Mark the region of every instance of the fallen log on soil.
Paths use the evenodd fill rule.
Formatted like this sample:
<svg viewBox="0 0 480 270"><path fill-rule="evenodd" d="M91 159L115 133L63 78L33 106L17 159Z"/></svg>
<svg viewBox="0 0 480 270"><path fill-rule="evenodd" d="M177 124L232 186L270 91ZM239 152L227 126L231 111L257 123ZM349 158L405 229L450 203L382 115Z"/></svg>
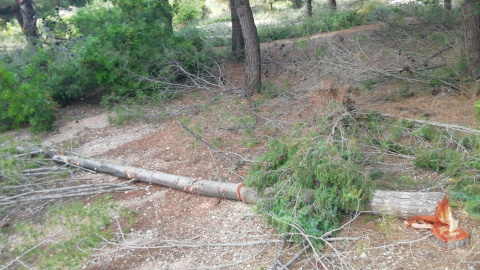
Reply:
<svg viewBox="0 0 480 270"><path fill-rule="evenodd" d="M253 189L245 187L243 184L198 179L182 176L168 174L156 171L133 167L123 166L100 161L69 156L55 155L52 158L55 162L63 164L72 164L75 166L82 167L94 171L108 174L122 178L140 181L155 184L190 193L194 193L209 196L242 201L249 204L256 203L258 200L256 193Z"/></svg>
<svg viewBox="0 0 480 270"><path fill-rule="evenodd" d="M441 192L408 192L392 191L374 190L373 197L370 202L370 206L372 210L390 214L401 217L406 218L414 216L434 215L438 204L445 196L445 194Z"/></svg>
<svg viewBox="0 0 480 270"><path fill-rule="evenodd" d="M194 193L209 196L242 201L249 204L255 204L258 200L257 193L251 188L246 187L242 184L198 179L182 176L168 174L156 171L133 167L123 166L91 159L87 159L69 156L58 155L54 155L53 160L58 163L64 164L68 164L84 168L97 172L108 174L122 178L156 184L190 193ZM375 190L370 205L372 210L405 218L413 216L426 215L434 215L437 205L446 195L440 192L407 192L385 191Z"/></svg>

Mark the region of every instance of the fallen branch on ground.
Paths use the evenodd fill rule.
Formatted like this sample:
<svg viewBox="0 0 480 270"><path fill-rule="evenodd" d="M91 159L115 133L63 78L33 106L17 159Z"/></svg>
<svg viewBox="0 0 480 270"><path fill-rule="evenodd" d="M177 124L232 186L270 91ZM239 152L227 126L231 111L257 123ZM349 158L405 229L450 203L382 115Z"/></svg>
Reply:
<svg viewBox="0 0 480 270"><path fill-rule="evenodd" d="M198 135L191 130L182 123L178 121L177 122L178 124L189 133L196 139L206 146L207 148L230 159L234 159L238 160L242 162L253 162L252 160L246 159L237 153L227 151L219 150L215 148L206 142Z"/></svg>
<svg viewBox="0 0 480 270"><path fill-rule="evenodd" d="M440 123L439 122L435 122L423 120L414 119L410 118L401 118L408 121L417 123L422 124L426 124L443 128L457 130L463 132L480 134L480 130L473 129L457 125ZM397 118L394 116L389 114L385 114L381 113L379 114L387 118Z"/></svg>
<svg viewBox="0 0 480 270"><path fill-rule="evenodd" d="M244 201L246 203L256 203L258 200L257 196L253 189L247 188L241 183L232 183L198 179L182 176L175 175L139 168L123 166L94 160L68 156L56 155L52 158L56 163L66 164L70 164L98 172L104 173L126 179L133 179L149 183L156 184L190 193L195 193L213 197Z"/></svg>
<svg viewBox="0 0 480 270"><path fill-rule="evenodd" d="M12 196L0 196L0 206L15 205L25 202L30 202L42 200L53 199L67 198L69 197L86 196L110 192L121 192L125 191L136 190L137 188L133 186L129 186L122 184L117 184L103 183L101 184L93 184L59 188L54 188L42 190L27 192L20 194Z"/></svg>
<svg viewBox="0 0 480 270"><path fill-rule="evenodd" d="M198 179L134 167L123 166L91 159L87 159L69 156L56 155L52 157L54 161L61 164L70 164L88 169L97 172L104 173L126 179L132 179L144 182L160 185L189 193L200 194L208 196L242 201L249 204L257 203L258 196L254 189L245 186L241 183L234 183L206 180ZM370 205L372 209L404 218L417 215L431 215L435 213L436 206L446 195L440 192L406 192L384 191L376 190L373 195Z"/></svg>

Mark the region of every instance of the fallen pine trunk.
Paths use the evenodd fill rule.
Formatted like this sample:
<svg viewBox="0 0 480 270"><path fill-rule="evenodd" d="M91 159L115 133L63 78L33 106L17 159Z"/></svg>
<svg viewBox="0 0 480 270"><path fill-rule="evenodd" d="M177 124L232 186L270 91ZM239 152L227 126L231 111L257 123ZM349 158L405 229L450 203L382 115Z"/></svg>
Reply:
<svg viewBox="0 0 480 270"><path fill-rule="evenodd" d="M373 197L370 202L370 206L372 210L390 214L405 218L416 216L434 215L438 204L445 196L445 194L441 192L411 192L391 191L375 190L373 193Z"/></svg>
<svg viewBox="0 0 480 270"><path fill-rule="evenodd" d="M258 197L255 191L251 188L246 187L242 184L198 179L182 176L168 174L156 171L133 167L123 166L91 159L87 159L69 156L55 155L52 157L55 162L63 164L70 164L91 170L97 172L104 173L127 179L133 179L144 182L156 184L190 193L194 193L209 196L242 201L249 204L253 204L258 201ZM428 215L434 215L437 205L446 195L440 192L409 192L387 191L375 190L370 205L372 210L405 218L413 216Z"/></svg>
<svg viewBox="0 0 480 270"><path fill-rule="evenodd" d="M251 204L256 203L258 200L256 193L253 189L245 187L243 184L198 179L170 174L168 174L156 171L133 167L123 166L91 159L87 159L69 156L55 155L52 158L55 162L63 164L70 164L98 172L108 174L122 178L136 180L149 183L156 184L190 193L194 193L214 197L236 200L240 200L246 203Z"/></svg>

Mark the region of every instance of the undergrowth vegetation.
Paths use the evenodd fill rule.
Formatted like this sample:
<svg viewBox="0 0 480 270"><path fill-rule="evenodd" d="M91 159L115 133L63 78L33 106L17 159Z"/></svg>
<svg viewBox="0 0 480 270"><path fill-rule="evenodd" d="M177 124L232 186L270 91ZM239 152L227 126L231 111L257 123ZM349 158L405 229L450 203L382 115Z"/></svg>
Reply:
<svg viewBox="0 0 480 270"><path fill-rule="evenodd" d="M296 20L289 24L277 24L273 25L265 24L258 25L258 34L261 42L266 42L274 40L284 39L310 35L322 32L328 32L341 30L354 27L365 23L365 17L354 10L345 10L333 11L325 7L321 11L317 12L311 17L301 20Z"/></svg>
<svg viewBox="0 0 480 270"><path fill-rule="evenodd" d="M403 120L393 120L376 113L371 113L364 117L349 117L341 119L341 123L333 137L330 128L309 129L300 129L295 135L271 140L264 155L260 157L249 173L247 184L253 187L264 197L258 207L259 211L265 214L266 219L282 232L291 233L298 241L306 236L317 245L322 245L321 236L328 232L337 228L344 214L363 210L368 203L372 189L384 189L406 191L417 190L430 190L445 191L454 206L464 205L467 212L474 217L480 218L480 186L476 180L480 174L480 134L471 133ZM324 127L326 122L320 121Z"/></svg>
<svg viewBox="0 0 480 270"><path fill-rule="evenodd" d="M51 129L58 107L73 103L80 98L94 97L109 109L119 105L114 112L120 111L134 103L143 105L153 101L159 103L178 97L186 89L177 89L179 85L190 83L192 76L211 74L212 61L224 61L210 46L222 46L230 44L230 29L223 24L230 19L226 2L219 2L218 7L207 7L204 1L176 1L172 6L164 1L154 3L148 0L134 1L118 0L107 3L97 0L82 4L75 13L60 16L52 10L46 11L39 26L43 36L37 49L28 48L3 52L0 57L0 65L5 68L0 75L2 98L0 114L0 130L16 128L28 123L35 132ZM258 2L255 6L256 18L269 19L271 23L258 23L258 34L262 42L310 35L321 32L328 32L345 29L371 22L381 21L393 26L402 26L405 18L413 16L416 20L441 27L446 25L455 27L462 20L458 8L445 15L439 5L403 4L388 5L382 1L373 1L349 3L339 10L332 10L315 2L313 17L305 17L303 9L299 9L290 1L276 1L270 9ZM434 69L421 73L430 88L440 89L446 85L452 85L459 81L468 81L473 79L460 76L465 69L465 59L441 69ZM438 45L447 46L459 38L439 29L425 38ZM19 34L13 28L14 22L5 24L2 36L10 38ZM120 114L119 124L122 118L140 117L142 112ZM19 89L19 93L12 95L12 87ZM270 20L277 16L279 20ZM404 95L413 94L407 91Z"/></svg>
<svg viewBox="0 0 480 270"><path fill-rule="evenodd" d="M255 187L265 198L259 206L266 215L267 219L283 232L296 233L299 227L306 235L315 236L321 236L325 233L338 227L341 220L341 214L364 209L370 190L369 181L361 174L359 166L354 162L356 153L344 151L339 147L327 142L321 137L312 135L280 140L273 139L269 142L267 153L261 157L251 171L247 180L247 184Z"/></svg>
<svg viewBox="0 0 480 270"><path fill-rule="evenodd" d="M208 63L207 50L203 44L203 38L198 31L190 30L187 37L173 33L171 21L171 8L167 2L162 1L154 4L149 1L127 1L117 0L110 4L99 1L94 1L73 15L43 26L48 38L42 40L41 46L17 52L6 52L0 59L0 64L4 67L0 70L1 100L0 120L2 129L17 127L28 122L34 130L47 130L52 127L57 105L65 106L82 97L102 97L105 104L116 104L126 99L130 100L143 99L148 96L165 101L177 95L171 84L184 82L188 72L197 73Z"/></svg>
<svg viewBox="0 0 480 270"><path fill-rule="evenodd" d="M11 227L3 229L1 238L3 245L10 251L2 253L1 258L6 262L12 258L19 257L25 265L35 265L42 269L73 269L78 268L85 258L91 254L93 248L97 248L101 243L114 237L114 232L117 228L110 228L113 219L116 214L118 219L128 219L135 216L135 213L121 207L114 202L110 196L106 195L88 203L80 201L75 201L64 204L57 204L49 206L45 214L45 218L40 223L20 222ZM17 235L16 241L12 241L8 236L13 234ZM133 225L129 223L126 227Z"/></svg>
<svg viewBox="0 0 480 270"><path fill-rule="evenodd" d="M94 195L105 192L92 192L88 198L72 200L70 198L88 194L89 185L86 180L74 176L76 170L69 170L64 167L53 167L49 165L50 159L43 155L47 151L41 152L34 141L22 142L10 137L0 137L0 218L2 222L0 234L0 241L2 245L2 251L0 255L0 263L7 269L14 267L21 269L20 264L26 268L34 267L41 269L76 269L99 245L107 240L115 239L118 229L129 230L136 221L136 212L123 207L113 200L112 195ZM72 189L73 194L61 193ZM89 187L96 187L95 183Z"/></svg>

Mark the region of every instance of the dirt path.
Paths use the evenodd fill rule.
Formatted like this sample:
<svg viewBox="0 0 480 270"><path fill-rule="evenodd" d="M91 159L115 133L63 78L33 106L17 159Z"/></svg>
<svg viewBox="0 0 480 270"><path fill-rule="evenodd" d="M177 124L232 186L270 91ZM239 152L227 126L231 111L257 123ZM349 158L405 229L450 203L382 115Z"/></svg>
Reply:
<svg viewBox="0 0 480 270"><path fill-rule="evenodd" d="M261 266L268 267L274 259L279 248L279 240L272 229L263 222L261 216L255 213L250 206L237 202L184 193L166 188L139 183L143 190L119 194L115 194L114 198L121 204L138 212L138 220L133 229L124 235L125 241L118 245L110 245L99 251L87 262L83 265L81 269L235 269L257 269ZM172 119L154 124L139 123L135 125L115 126L108 123L108 117L101 109L88 106L75 106L63 110L58 125L58 129L44 138L44 144L70 146L81 155L120 164L131 165L172 173L202 178L220 178L236 181L241 180L228 173L230 168L224 168L220 161L216 164L206 147L192 147L196 140L184 132L180 126ZM113 176L84 173L84 177L90 178L95 182L121 182ZM161 245L163 248L147 248Z"/></svg>

